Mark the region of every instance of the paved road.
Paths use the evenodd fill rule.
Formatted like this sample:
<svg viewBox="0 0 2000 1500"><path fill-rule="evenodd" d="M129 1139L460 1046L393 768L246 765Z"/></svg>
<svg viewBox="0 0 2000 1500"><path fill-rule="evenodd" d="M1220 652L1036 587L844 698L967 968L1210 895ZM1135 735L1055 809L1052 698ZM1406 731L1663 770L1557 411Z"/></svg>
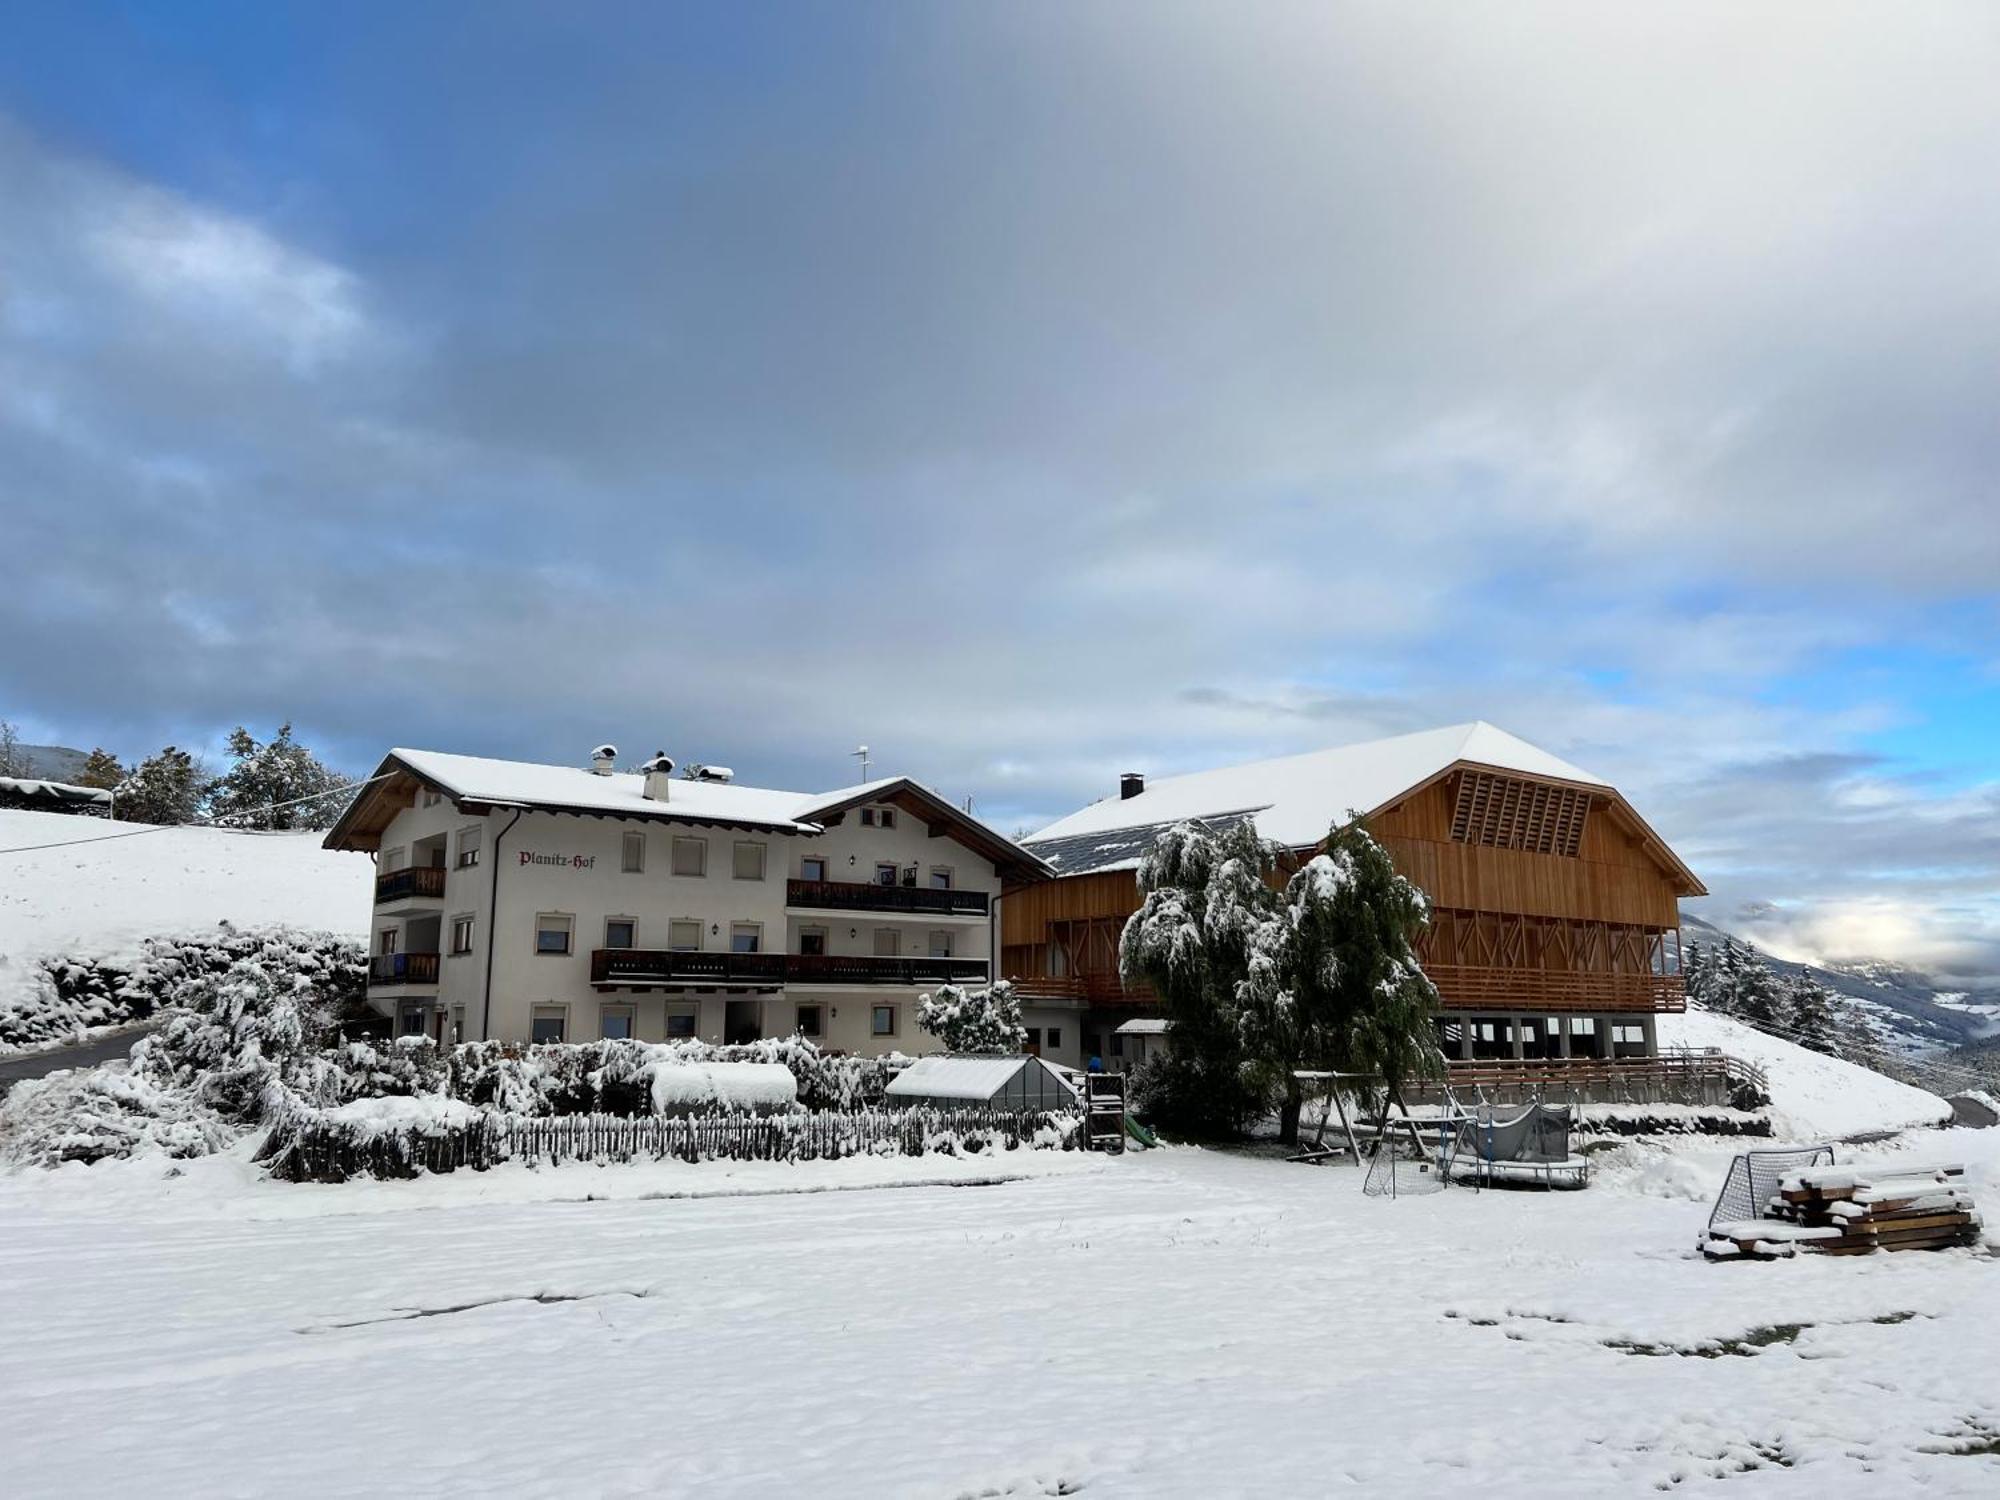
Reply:
<svg viewBox="0 0 2000 1500"><path fill-rule="evenodd" d="M105 1061L124 1057L132 1045L151 1027L140 1025L125 1028L79 1045L19 1056L0 1058L0 1094L4 1094L14 1083L69 1068L88 1066Z"/></svg>

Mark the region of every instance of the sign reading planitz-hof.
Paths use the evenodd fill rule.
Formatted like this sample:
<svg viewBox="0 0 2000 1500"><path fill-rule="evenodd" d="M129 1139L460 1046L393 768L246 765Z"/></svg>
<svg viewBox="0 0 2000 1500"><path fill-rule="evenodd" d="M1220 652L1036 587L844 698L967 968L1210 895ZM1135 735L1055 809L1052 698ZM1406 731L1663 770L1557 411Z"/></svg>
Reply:
<svg viewBox="0 0 2000 1500"><path fill-rule="evenodd" d="M518 856L520 865L554 866L580 870L593 868L597 856L578 854L573 855L540 853L523 849Z"/></svg>

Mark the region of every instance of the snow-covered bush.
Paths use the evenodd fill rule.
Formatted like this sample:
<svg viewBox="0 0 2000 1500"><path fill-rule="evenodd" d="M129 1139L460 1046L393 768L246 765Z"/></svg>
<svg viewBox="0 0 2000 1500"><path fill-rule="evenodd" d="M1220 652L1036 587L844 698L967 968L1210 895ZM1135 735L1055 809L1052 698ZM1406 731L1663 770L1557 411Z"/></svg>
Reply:
<svg viewBox="0 0 2000 1500"><path fill-rule="evenodd" d="M939 1039L950 1053L1010 1055L1021 1051L1027 1037L1021 1018L1021 1007L1012 983L1001 979L986 989L970 990L950 983L920 997L917 1020L918 1028Z"/></svg>
<svg viewBox="0 0 2000 1500"><path fill-rule="evenodd" d="M656 1044L624 1040L530 1046L492 1042L464 1044L449 1054L449 1093L465 1102L522 1115L603 1114L634 1117L655 1111L653 1081L658 1068L728 1063L777 1064L792 1073L798 1105L811 1110L850 1110L880 1103L898 1059L832 1056L803 1038L792 1037L729 1045L692 1041Z"/></svg>
<svg viewBox="0 0 2000 1500"><path fill-rule="evenodd" d="M176 1158L204 1155L226 1146L239 1132L184 1090L167 1087L121 1069L102 1067L60 1073L18 1084L0 1101L0 1144L10 1160L50 1168L69 1161L93 1162L107 1158L157 1153Z"/></svg>

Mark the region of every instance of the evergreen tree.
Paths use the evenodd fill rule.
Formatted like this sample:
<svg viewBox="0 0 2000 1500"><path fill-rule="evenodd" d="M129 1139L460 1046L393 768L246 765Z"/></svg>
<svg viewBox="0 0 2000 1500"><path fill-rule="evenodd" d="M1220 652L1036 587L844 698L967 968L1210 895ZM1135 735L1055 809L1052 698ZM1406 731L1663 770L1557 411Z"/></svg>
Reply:
<svg viewBox="0 0 2000 1500"><path fill-rule="evenodd" d="M949 1052L968 1054L1008 1054L1020 1052L1027 1038L1013 984L1002 979L987 989L969 990L957 985L942 984L934 994L925 994L919 999L918 1024L923 1031L938 1038Z"/></svg>
<svg viewBox="0 0 2000 1500"><path fill-rule="evenodd" d="M115 789L129 774L111 752L99 747L92 750L76 780L76 784L87 787L108 790Z"/></svg>
<svg viewBox="0 0 2000 1500"><path fill-rule="evenodd" d="M1143 902L1122 931L1120 975L1129 986L1150 985L1170 1023L1163 1052L1134 1082L1135 1092L1156 1120L1173 1128L1204 1135L1236 1135L1265 1108L1268 1078L1246 1049L1237 998L1239 984L1247 977L1249 937L1278 901L1266 878L1275 866L1275 850L1262 842L1246 822L1219 838L1193 822L1168 828L1142 862L1138 874Z"/></svg>
<svg viewBox="0 0 2000 1500"><path fill-rule="evenodd" d="M1694 942L1685 947L1682 958L1682 976L1688 1001L1699 1008L1714 1009L1713 994L1715 979L1714 951L1711 945Z"/></svg>
<svg viewBox="0 0 2000 1500"><path fill-rule="evenodd" d="M1786 998L1787 1008L1785 1022L1793 1041L1810 1050L1830 1055L1838 1055L1841 1049L1834 997L1810 970L1804 970L1791 984Z"/></svg>
<svg viewBox="0 0 2000 1500"><path fill-rule="evenodd" d="M350 800L340 794L352 784L323 765L306 747L292 740L291 725L286 722L271 741L261 744L240 725L230 736L229 750L235 764L209 790L209 810L218 820L232 826L272 830L320 830L332 826Z"/></svg>
<svg viewBox="0 0 2000 1500"><path fill-rule="evenodd" d="M206 780L205 769L191 753L170 746L142 762L114 789L115 811L121 820L159 824L182 824L192 821L197 813Z"/></svg>
<svg viewBox="0 0 2000 1500"><path fill-rule="evenodd" d="M1732 1013L1747 1024L1765 1030L1782 1030L1786 1024L1783 999L1775 976L1755 949L1747 947L1741 951L1734 988Z"/></svg>
<svg viewBox="0 0 2000 1500"><path fill-rule="evenodd" d="M1415 945L1429 921L1427 899L1396 871L1388 854L1357 818L1331 831L1324 852L1309 861L1287 884L1278 912L1260 923L1250 943L1248 972L1238 991L1246 1047L1283 1091L1282 1137L1295 1142L1302 1094L1295 1070L1317 1067L1380 1077L1387 1099L1398 1099L1411 1079L1436 1075L1440 1061L1433 1019L1438 997L1416 957Z"/></svg>

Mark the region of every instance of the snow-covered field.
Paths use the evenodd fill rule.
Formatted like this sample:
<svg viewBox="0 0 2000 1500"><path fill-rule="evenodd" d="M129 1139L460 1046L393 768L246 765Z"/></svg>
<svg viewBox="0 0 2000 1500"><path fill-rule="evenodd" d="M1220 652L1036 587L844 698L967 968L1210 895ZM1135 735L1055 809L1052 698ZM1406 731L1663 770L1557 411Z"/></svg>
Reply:
<svg viewBox="0 0 2000 1500"><path fill-rule="evenodd" d="M1800 1139L1832 1139L1881 1130L1940 1124L1951 1120L1952 1110L1940 1097L1842 1060L1814 1053L1725 1016L1702 1010L1656 1017L1660 1047L1714 1048L1763 1069L1771 1086L1773 1115L1781 1131Z"/></svg>
<svg viewBox="0 0 2000 1500"><path fill-rule="evenodd" d="M0 1176L0 1394L9 1415L4 1488L9 1495L1046 1495L1612 1496L1666 1488L1823 1497L2000 1494L2000 1259L1987 1250L1715 1266L1691 1254L1727 1147L1623 1145L1585 1193L1453 1192L1392 1202L1364 1198L1357 1172L1185 1149L1113 1160L1049 1154L1002 1161L1040 1174L1001 1184L769 1195L786 1187L853 1188L883 1177L990 1173L982 1163L582 1167L304 1189L260 1181L240 1153L168 1169L156 1160ZM1868 1153L1968 1159L1977 1195L2000 1204L2000 1132L1922 1132Z"/></svg>
<svg viewBox="0 0 2000 1500"><path fill-rule="evenodd" d="M33 992L37 961L47 956L122 961L136 956L146 938L188 936L210 931L225 920L244 928L273 924L364 936L373 866L365 856L322 850L319 834L272 834L189 827L154 830L141 825L30 811L0 810L0 849L137 834L33 852L0 854L0 1008L24 1002Z"/></svg>

